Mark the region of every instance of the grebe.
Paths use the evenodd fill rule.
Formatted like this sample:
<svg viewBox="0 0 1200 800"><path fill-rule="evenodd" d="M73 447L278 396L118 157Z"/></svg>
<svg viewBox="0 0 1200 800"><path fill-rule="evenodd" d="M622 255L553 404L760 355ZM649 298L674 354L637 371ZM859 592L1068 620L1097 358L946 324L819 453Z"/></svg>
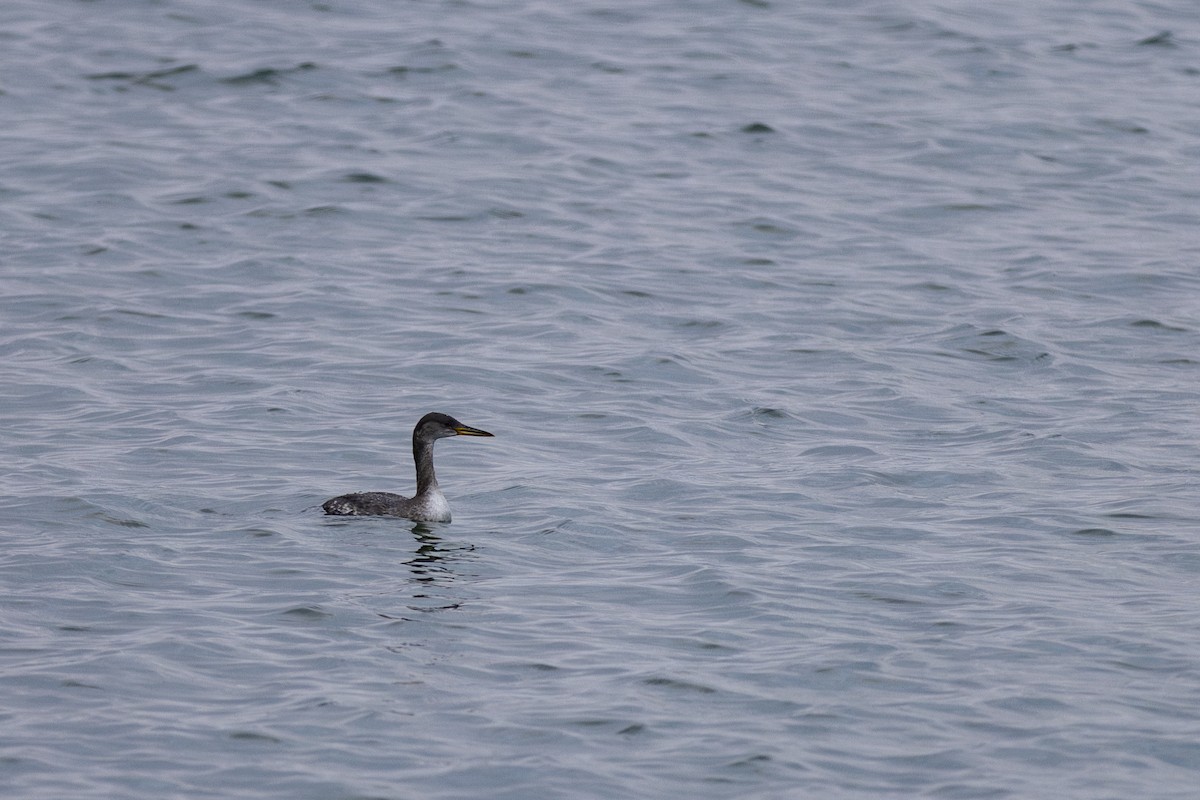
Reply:
<svg viewBox="0 0 1200 800"><path fill-rule="evenodd" d="M438 439L457 435L491 437L491 433L464 425L452 417L435 412L427 414L418 421L413 432L413 453L416 466L417 488L415 496L410 499L397 494L385 492L371 492L342 495L326 501L322 507L327 515L385 515L402 517L417 521L451 522L450 505L440 489L434 472L433 459L434 442Z"/></svg>

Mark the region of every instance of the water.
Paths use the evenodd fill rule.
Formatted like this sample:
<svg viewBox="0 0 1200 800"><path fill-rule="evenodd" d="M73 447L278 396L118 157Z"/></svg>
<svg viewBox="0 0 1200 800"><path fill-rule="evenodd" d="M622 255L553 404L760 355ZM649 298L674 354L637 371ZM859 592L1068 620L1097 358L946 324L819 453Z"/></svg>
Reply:
<svg viewBox="0 0 1200 800"><path fill-rule="evenodd" d="M1195 537L1200 294L1196 15L1188 3L908 3L660 2L636 4L144 1L89 3L13 1L0 10L0 168L3 559L0 563L0 787L12 798L1065 798L1192 797L1200 768L1200 556ZM453 525L324 518L321 501L350 490L411 491L408 431L427 410L447 412L498 437L440 442L438 472L455 512Z"/></svg>

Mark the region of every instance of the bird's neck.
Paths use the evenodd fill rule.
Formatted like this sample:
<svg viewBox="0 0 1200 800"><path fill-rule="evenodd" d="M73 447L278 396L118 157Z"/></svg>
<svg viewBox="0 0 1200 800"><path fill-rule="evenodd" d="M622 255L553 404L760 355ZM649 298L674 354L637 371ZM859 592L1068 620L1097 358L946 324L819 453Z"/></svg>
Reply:
<svg viewBox="0 0 1200 800"><path fill-rule="evenodd" d="M433 462L433 441L420 441L414 438L413 449L417 475L417 484L416 495L421 496L438 488Z"/></svg>

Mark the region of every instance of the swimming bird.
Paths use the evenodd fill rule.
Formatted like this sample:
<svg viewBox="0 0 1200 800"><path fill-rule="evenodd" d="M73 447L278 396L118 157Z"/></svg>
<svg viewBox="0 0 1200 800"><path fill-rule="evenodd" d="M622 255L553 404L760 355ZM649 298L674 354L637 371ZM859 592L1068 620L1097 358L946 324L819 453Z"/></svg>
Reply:
<svg viewBox="0 0 1200 800"><path fill-rule="evenodd" d="M342 495L326 501L322 507L327 515L382 515L402 517L417 521L451 522L450 505L438 486L433 464L433 447L436 439L459 435L493 437L491 433L465 425L448 415L434 412L421 417L413 430L413 453L416 466L417 484L416 495L411 499L389 492L371 492Z"/></svg>

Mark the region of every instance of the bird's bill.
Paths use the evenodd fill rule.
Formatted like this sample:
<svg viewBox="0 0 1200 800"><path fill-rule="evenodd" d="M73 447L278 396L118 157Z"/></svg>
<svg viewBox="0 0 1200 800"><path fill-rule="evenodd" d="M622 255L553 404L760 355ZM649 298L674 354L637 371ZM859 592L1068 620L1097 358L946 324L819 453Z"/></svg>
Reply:
<svg viewBox="0 0 1200 800"><path fill-rule="evenodd" d="M458 435L475 436L490 437L494 436L493 434L479 429L463 425L454 428L455 433Z"/></svg>

